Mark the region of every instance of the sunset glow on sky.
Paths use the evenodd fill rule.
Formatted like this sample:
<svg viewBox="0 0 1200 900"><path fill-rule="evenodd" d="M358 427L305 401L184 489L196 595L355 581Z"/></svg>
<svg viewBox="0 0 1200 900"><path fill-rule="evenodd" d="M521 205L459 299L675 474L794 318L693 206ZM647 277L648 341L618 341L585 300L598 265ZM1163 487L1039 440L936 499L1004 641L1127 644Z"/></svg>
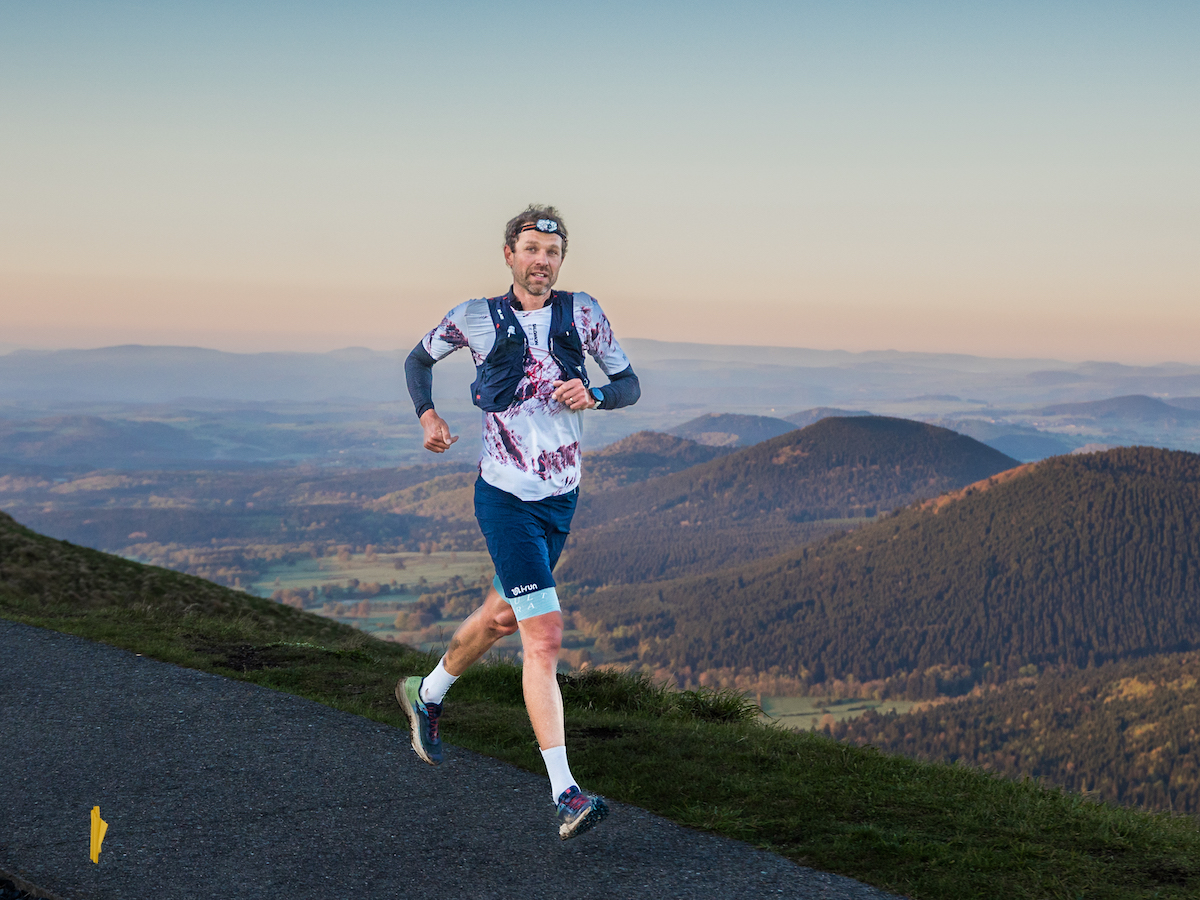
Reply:
<svg viewBox="0 0 1200 900"><path fill-rule="evenodd" d="M596 295L623 337L858 350L895 349L1144 362L1200 362L1200 66L1200 7L1193 3L557 3L50 3L0 6L0 348L185 343L238 351L408 347L454 303L508 288L500 247L503 222L532 200L557 204L570 227L571 245L559 286Z"/></svg>

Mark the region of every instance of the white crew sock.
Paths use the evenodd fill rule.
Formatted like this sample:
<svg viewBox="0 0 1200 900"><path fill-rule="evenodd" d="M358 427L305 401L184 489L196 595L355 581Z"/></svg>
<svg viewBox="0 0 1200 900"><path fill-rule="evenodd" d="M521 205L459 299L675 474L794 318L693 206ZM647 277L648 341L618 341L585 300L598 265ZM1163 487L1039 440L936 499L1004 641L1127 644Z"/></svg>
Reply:
<svg viewBox="0 0 1200 900"><path fill-rule="evenodd" d="M421 699L424 703L442 703L444 697L457 678L446 670L443 657L432 671L423 680L420 691Z"/></svg>
<svg viewBox="0 0 1200 900"><path fill-rule="evenodd" d="M552 798L556 802L562 793L577 784L571 773L568 765L565 744L540 751L541 752L551 782Z"/></svg>

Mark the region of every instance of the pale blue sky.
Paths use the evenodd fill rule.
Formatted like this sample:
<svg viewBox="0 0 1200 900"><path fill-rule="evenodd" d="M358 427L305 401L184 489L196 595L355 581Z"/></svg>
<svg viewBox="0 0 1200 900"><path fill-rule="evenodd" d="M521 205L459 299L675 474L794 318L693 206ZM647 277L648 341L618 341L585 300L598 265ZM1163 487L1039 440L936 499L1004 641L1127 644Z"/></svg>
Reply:
<svg viewBox="0 0 1200 900"><path fill-rule="evenodd" d="M0 6L0 308L9 344L88 347L123 342L198 344L245 350L407 346L452 303L507 287L498 245L503 222L531 199L559 204L571 228L572 247L559 285L598 295L623 335L669 339L859 349L951 350L992 355L1200 362L1200 119L1198 115L1200 6L1182 3L934 4L862 3L456 4L36 3Z"/></svg>

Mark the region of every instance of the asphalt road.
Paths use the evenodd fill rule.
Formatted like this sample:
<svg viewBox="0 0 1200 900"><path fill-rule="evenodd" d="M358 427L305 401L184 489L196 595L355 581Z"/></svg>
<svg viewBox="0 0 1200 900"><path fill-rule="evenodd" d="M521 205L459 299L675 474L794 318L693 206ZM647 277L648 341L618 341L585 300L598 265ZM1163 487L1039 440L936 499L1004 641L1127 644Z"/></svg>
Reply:
<svg viewBox="0 0 1200 900"><path fill-rule="evenodd" d="M873 900L892 896L849 879L808 869L734 841L688 830L637 808L613 802L608 820L572 842L559 842L546 779L455 747L447 747L447 762L436 770L417 761L404 732L286 694L155 661L80 638L0 621L0 871L62 898L138 900L425 898L737 898L777 896L829 900ZM98 865L89 860L90 811L96 805L109 826Z"/></svg>

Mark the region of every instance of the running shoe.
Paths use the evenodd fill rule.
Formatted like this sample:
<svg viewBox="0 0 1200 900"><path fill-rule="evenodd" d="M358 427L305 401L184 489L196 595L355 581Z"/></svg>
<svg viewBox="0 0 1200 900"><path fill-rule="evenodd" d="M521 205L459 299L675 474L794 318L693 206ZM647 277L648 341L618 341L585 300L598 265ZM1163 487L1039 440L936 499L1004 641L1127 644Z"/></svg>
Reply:
<svg viewBox="0 0 1200 900"><path fill-rule="evenodd" d="M395 692L396 697L411 722L412 748L422 760L432 765L439 765L442 760L442 751L438 728L439 719L442 712L442 704L423 702L420 697L420 688L424 678L420 676L412 676L398 681Z"/></svg>
<svg viewBox="0 0 1200 900"><path fill-rule="evenodd" d="M557 802L557 813L560 824L559 832L561 840L567 840L585 832L600 822L609 812L603 799L599 797L589 797L576 786L572 786L559 796Z"/></svg>

